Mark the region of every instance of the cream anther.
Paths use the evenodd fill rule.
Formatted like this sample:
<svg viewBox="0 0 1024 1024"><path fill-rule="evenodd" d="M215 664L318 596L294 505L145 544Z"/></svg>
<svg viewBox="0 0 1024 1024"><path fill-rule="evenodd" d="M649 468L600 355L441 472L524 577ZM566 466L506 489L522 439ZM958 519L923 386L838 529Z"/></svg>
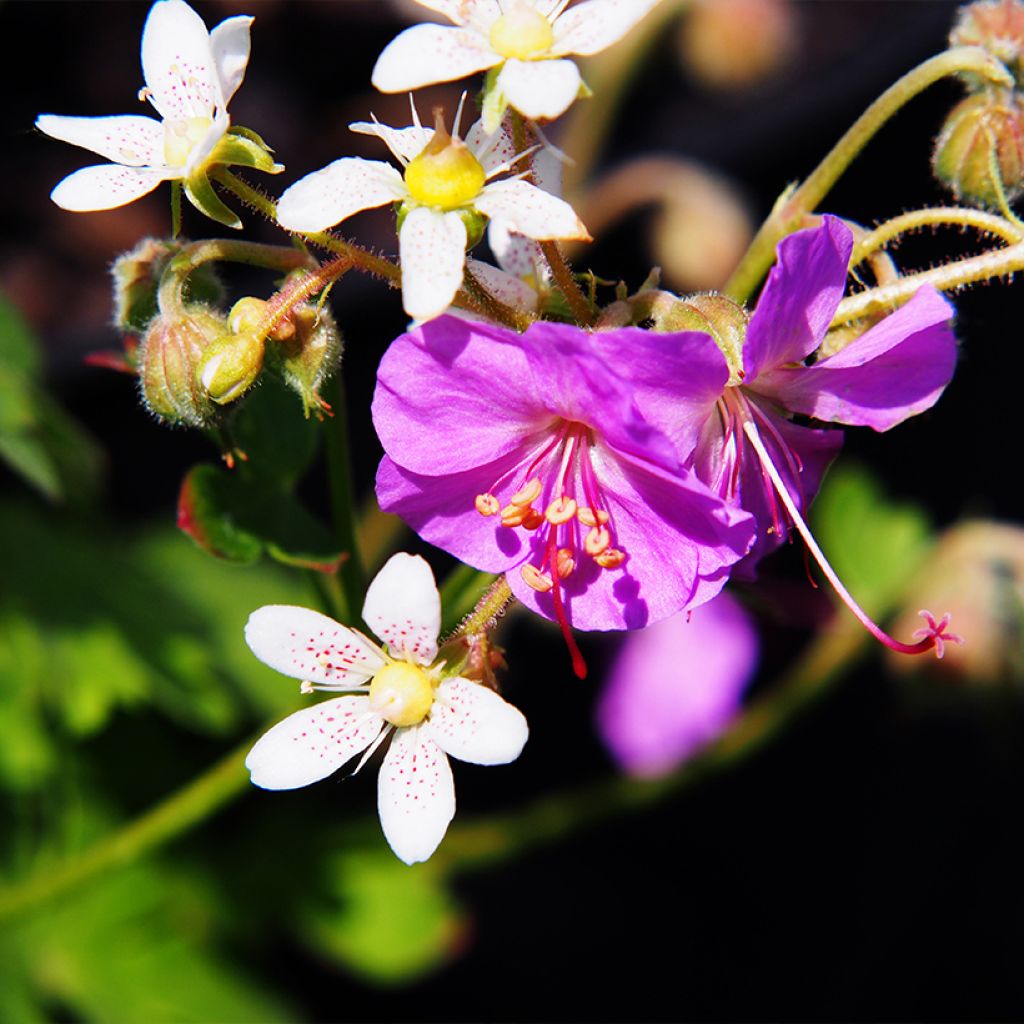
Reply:
<svg viewBox="0 0 1024 1024"><path fill-rule="evenodd" d="M521 577L526 584L536 591L543 593L550 591L553 586L553 582L551 578L541 572L534 566L530 564L524 564L520 570Z"/></svg>
<svg viewBox="0 0 1024 1024"><path fill-rule="evenodd" d="M613 548L608 548L594 558L595 562L603 568L610 569L617 568L622 565L627 555L622 550Z"/></svg>
<svg viewBox="0 0 1024 1024"><path fill-rule="evenodd" d="M600 555L609 548L611 541L610 533L606 527L602 526L599 527L595 526L588 533L584 540L584 548L587 553L594 557Z"/></svg>
<svg viewBox="0 0 1024 1024"><path fill-rule="evenodd" d="M562 548L557 551L556 560L557 571L560 578L565 578L571 575L576 565L576 561L571 550L567 548Z"/></svg>
<svg viewBox="0 0 1024 1024"><path fill-rule="evenodd" d="M541 481L537 478L533 478L509 499L511 504L525 507L531 505L533 501L540 496L542 488Z"/></svg>
<svg viewBox="0 0 1024 1024"><path fill-rule="evenodd" d="M582 524L588 527L593 527L606 524L610 517L608 512L600 509L596 510L586 506L582 506L577 511L577 517Z"/></svg>
<svg viewBox="0 0 1024 1024"><path fill-rule="evenodd" d="M527 514L527 510L515 505L509 505L501 510L501 521L503 526L510 527L516 527L522 525Z"/></svg>
<svg viewBox="0 0 1024 1024"><path fill-rule="evenodd" d="M489 493L484 493L476 496L474 504L477 511L484 516L492 516L496 514L500 511L500 504L495 496Z"/></svg>
<svg viewBox="0 0 1024 1024"><path fill-rule="evenodd" d="M567 522L576 516L577 502L573 498L563 495L550 503L545 512L545 518L551 525L559 525Z"/></svg>

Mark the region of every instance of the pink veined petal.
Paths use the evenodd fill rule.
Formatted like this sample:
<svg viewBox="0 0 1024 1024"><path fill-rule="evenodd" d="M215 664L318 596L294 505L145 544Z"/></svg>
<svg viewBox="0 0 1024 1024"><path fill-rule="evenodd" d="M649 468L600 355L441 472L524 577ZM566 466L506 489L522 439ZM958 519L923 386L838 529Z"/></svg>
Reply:
<svg viewBox="0 0 1024 1024"><path fill-rule="evenodd" d="M820 345L844 292L852 243L852 232L835 217L825 216L820 227L796 232L783 239L777 247L777 261L769 275L750 320L743 350L745 384L751 384L762 373L784 364L802 360Z"/></svg>
<svg viewBox="0 0 1024 1024"><path fill-rule="evenodd" d="M343 764L370 745L384 726L384 720L370 710L367 696L344 696L325 701L295 713L274 726L259 739L247 756L245 764L250 772L253 784L268 790L294 789L314 783L332 774Z"/></svg>
<svg viewBox="0 0 1024 1024"><path fill-rule="evenodd" d="M421 153L435 133L433 129L413 125L402 129L396 129L377 122L356 122L349 125L349 129L355 133L376 136L383 141L394 156L404 165Z"/></svg>
<svg viewBox="0 0 1024 1024"><path fill-rule="evenodd" d="M422 726L398 729L381 766L378 782L378 810L384 835L395 854L408 865L423 861L430 857L442 840L455 811L455 793L451 769L446 755L427 735Z"/></svg>
<svg viewBox="0 0 1024 1024"><path fill-rule="evenodd" d="M440 599L432 571L424 558L399 552L387 561L369 586L362 612L363 619L380 639L387 644L391 655L396 659L410 658L419 665L430 665L436 657L441 615Z"/></svg>
<svg viewBox="0 0 1024 1024"><path fill-rule="evenodd" d="M867 426L882 432L933 406L952 378L956 361L956 339L949 325L954 309L931 287L923 287L908 302L837 353L810 366L784 367L762 376L755 388L790 410L827 421Z"/></svg>
<svg viewBox="0 0 1024 1024"><path fill-rule="evenodd" d="M226 107L243 80L250 55L250 27L255 18L248 16L238 16L223 20L210 32L210 43L215 69L219 82L223 106Z"/></svg>
<svg viewBox="0 0 1024 1024"><path fill-rule="evenodd" d="M554 40L549 52L553 57L568 54L591 55L602 51L620 39L651 10L658 4L661 0L588 0L566 11L556 19L553 26Z"/></svg>
<svg viewBox="0 0 1024 1024"><path fill-rule="evenodd" d="M407 193L401 174L390 164L356 158L342 158L301 179L286 190L277 204L278 222L285 228L292 231L313 232L326 229L362 210L378 207L405 197Z"/></svg>
<svg viewBox="0 0 1024 1024"><path fill-rule="evenodd" d="M467 234L465 225L458 212L441 212L425 206L410 210L403 223L399 235L399 245L402 285L403 308L408 315L419 322L429 320L441 314L451 303L463 280Z"/></svg>
<svg viewBox="0 0 1024 1024"><path fill-rule="evenodd" d="M554 60L528 61L508 59L498 76L497 85L511 106L527 117L534 119L551 120L563 114L577 97L581 83L580 71L571 60L562 59Z"/></svg>
<svg viewBox="0 0 1024 1024"><path fill-rule="evenodd" d="M251 614L245 628L245 639L256 657L270 667L292 678L341 688L364 685L386 662L376 645L362 634L310 609L286 605L262 606Z"/></svg>
<svg viewBox="0 0 1024 1024"><path fill-rule="evenodd" d="M158 0L151 9L144 28L142 40L142 62L143 72L153 105L164 120L213 116L215 108L224 106L220 81L215 68L209 33L202 19L184 0Z"/></svg>
<svg viewBox="0 0 1024 1024"><path fill-rule="evenodd" d="M414 90L432 83L457 80L501 63L503 57L492 50L486 37L469 28L428 24L422 24L407 29L394 39L380 55L373 70L371 80L375 88L386 94Z"/></svg>
<svg viewBox="0 0 1024 1024"><path fill-rule="evenodd" d="M758 637L752 623L742 606L726 592L688 615L677 615L628 636L613 665L596 708L598 732L622 768L635 776L654 777L667 773L719 736L739 711L741 697L758 663Z"/></svg>
<svg viewBox="0 0 1024 1024"><path fill-rule="evenodd" d="M34 126L49 136L88 150L124 166L137 167L160 167L164 162L164 129L162 123L152 118L138 115L127 115L104 117L72 117L44 114L37 118Z"/></svg>
<svg viewBox="0 0 1024 1024"><path fill-rule="evenodd" d="M571 206L563 200L520 179L495 181L486 185L474 203L477 209L489 217L502 220L511 230L530 238L541 240L560 239L587 240L591 237Z"/></svg>
<svg viewBox="0 0 1024 1024"><path fill-rule="evenodd" d="M440 683L428 718L423 727L424 731L446 754L466 762L483 765L507 764L519 757L528 737L528 724L521 712L485 686L456 676Z"/></svg>
<svg viewBox="0 0 1024 1024"><path fill-rule="evenodd" d="M61 208L75 212L87 212L111 209L124 205L149 193L163 181L179 177L181 172L161 168L139 167L126 167L116 164L108 164L87 167L73 173L61 181L51 193L51 200Z"/></svg>

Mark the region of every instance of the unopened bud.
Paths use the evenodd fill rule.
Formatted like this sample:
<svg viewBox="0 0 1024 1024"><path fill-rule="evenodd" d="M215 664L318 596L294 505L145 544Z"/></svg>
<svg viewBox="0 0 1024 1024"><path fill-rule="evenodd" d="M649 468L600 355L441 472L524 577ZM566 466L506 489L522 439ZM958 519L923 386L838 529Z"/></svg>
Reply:
<svg viewBox="0 0 1024 1024"><path fill-rule="evenodd" d="M142 342L139 372L143 399L150 411L165 421L199 427L207 426L215 419L217 411L199 380L198 369L210 344L226 330L223 318L202 307L189 307L177 315L160 314L153 318Z"/></svg>
<svg viewBox="0 0 1024 1024"><path fill-rule="evenodd" d="M263 368L265 343L259 335L252 332L241 334L223 334L209 345L198 367L198 378L207 395L218 405L228 404L240 398L255 382Z"/></svg>
<svg viewBox="0 0 1024 1024"><path fill-rule="evenodd" d="M955 24L950 34L951 46L981 46L1006 66L1020 87L1024 82L1024 4L1016 0L984 0L965 6L960 10ZM979 77L964 75L972 87L978 88L985 84Z"/></svg>
<svg viewBox="0 0 1024 1024"><path fill-rule="evenodd" d="M671 331L700 331L710 335L725 357L730 371L730 384L739 383L742 379L743 358L742 351L749 319L745 309L723 295L711 293L690 296L676 303L669 321Z"/></svg>
<svg viewBox="0 0 1024 1024"><path fill-rule="evenodd" d="M959 197L984 205L1000 208L1019 194L1024 186L1024 135L1022 121L1024 109L1015 95L1007 91L986 91L968 97L956 106L948 116L937 139L933 162L934 174Z"/></svg>

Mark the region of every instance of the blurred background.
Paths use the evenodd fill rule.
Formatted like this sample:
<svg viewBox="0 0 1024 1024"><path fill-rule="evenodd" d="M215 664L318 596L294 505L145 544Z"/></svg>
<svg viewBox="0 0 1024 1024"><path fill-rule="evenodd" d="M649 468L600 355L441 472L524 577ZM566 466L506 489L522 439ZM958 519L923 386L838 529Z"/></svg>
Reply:
<svg viewBox="0 0 1024 1024"><path fill-rule="evenodd" d="M594 729L594 706L618 637L584 637L592 679L574 680L558 634L515 615L502 635L510 665L503 691L531 720L531 739L519 762L498 770L456 765L460 832L436 867L407 869L393 860L376 830L373 771L285 794L249 793L153 854L5 923L0 931L0 1020L304 1020L1019 1019L1024 1012L1021 792L1024 779L1021 606L1024 545L1012 524L1019 518L1020 285L1003 281L956 297L962 354L956 377L937 408L886 435L852 431L818 510L821 540L858 584L895 569L885 606L917 612L915 581L978 614L976 658L898 667L871 648L829 686L771 705L773 689L829 617L830 597L809 587L797 544L766 561L758 585L733 589L756 619L762 656L747 701L768 700L776 727L735 755L715 754L660 791L606 789L619 770ZM108 266L142 236L168 233L166 190L111 213L65 214L47 199L57 180L93 160L32 130L39 112L86 115L138 112L139 41L148 3L9 1L0 6L0 26L15 55L5 62L0 268L5 330L39 342L41 358L0 366L0 429L22 429L46 454L42 466L9 439L0 473L0 843L5 883L53 866L186 783L271 718L301 706L292 686L255 663L241 641L246 614L260 603L313 602L310 584L267 560L243 568L212 560L173 527L184 472L218 454L199 433L163 428L140 407L132 378L83 362L90 353L114 348ZM943 2L717 0L683 6L624 57L629 42L581 65L596 94L550 133L578 161L565 185L598 241L576 264L636 288L656 263L667 286L681 292L718 287L782 188L805 175L864 108L902 73L943 48L957 5ZM350 135L351 120L407 124L407 98L377 95L368 84L375 57L419 8L381 0L197 2L208 27L235 13L254 13L252 60L231 119L264 135L288 170L260 183L275 192L341 155L386 156L373 139ZM911 103L874 141L830 196L825 209L868 226L904 210L949 201L930 174L931 141L963 88L947 81ZM380 284L349 274L330 296L346 341L344 376L359 492L368 496L380 450L368 418L376 361L404 323L397 297ZM978 240L949 233L907 239L895 259L912 270L979 247ZM351 223L354 238L394 253L391 215L373 212ZM314 471L300 490L311 510L326 510L326 489ZM458 103L456 86L427 90L419 109ZM604 106L598 83L627 76L621 104ZM279 242L281 234L249 213L246 237ZM197 212L185 209L185 235L211 234Z"/></svg>

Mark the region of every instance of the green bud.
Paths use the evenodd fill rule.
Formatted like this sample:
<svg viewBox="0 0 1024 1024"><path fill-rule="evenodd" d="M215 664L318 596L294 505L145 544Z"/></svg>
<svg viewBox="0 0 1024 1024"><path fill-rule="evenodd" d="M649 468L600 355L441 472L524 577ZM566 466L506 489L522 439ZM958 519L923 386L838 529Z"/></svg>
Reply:
<svg viewBox="0 0 1024 1024"><path fill-rule="evenodd" d="M981 46L1005 65L1007 69L1014 77L1019 87L1024 83L1024 4L1017 0L983 0L963 7L958 14L957 20L950 34L951 46ZM965 75L971 89L983 88L987 83L976 75Z"/></svg>
<svg viewBox="0 0 1024 1024"><path fill-rule="evenodd" d="M1024 187L1024 138L1021 101L1011 92L985 91L968 97L956 106L948 116L937 139L933 162L934 174L960 198L997 208L1019 195Z"/></svg>
<svg viewBox="0 0 1024 1024"><path fill-rule="evenodd" d="M178 315L157 314L150 323L141 345L139 372L143 401L152 413L168 423L202 427L210 425L218 413L198 379L197 370L209 346L225 329L224 318L201 306L190 306Z"/></svg>
<svg viewBox="0 0 1024 1024"><path fill-rule="evenodd" d="M197 379L206 394L218 405L226 405L240 398L255 382L264 367L265 340L253 331L238 334L222 334L208 346L197 368Z"/></svg>

